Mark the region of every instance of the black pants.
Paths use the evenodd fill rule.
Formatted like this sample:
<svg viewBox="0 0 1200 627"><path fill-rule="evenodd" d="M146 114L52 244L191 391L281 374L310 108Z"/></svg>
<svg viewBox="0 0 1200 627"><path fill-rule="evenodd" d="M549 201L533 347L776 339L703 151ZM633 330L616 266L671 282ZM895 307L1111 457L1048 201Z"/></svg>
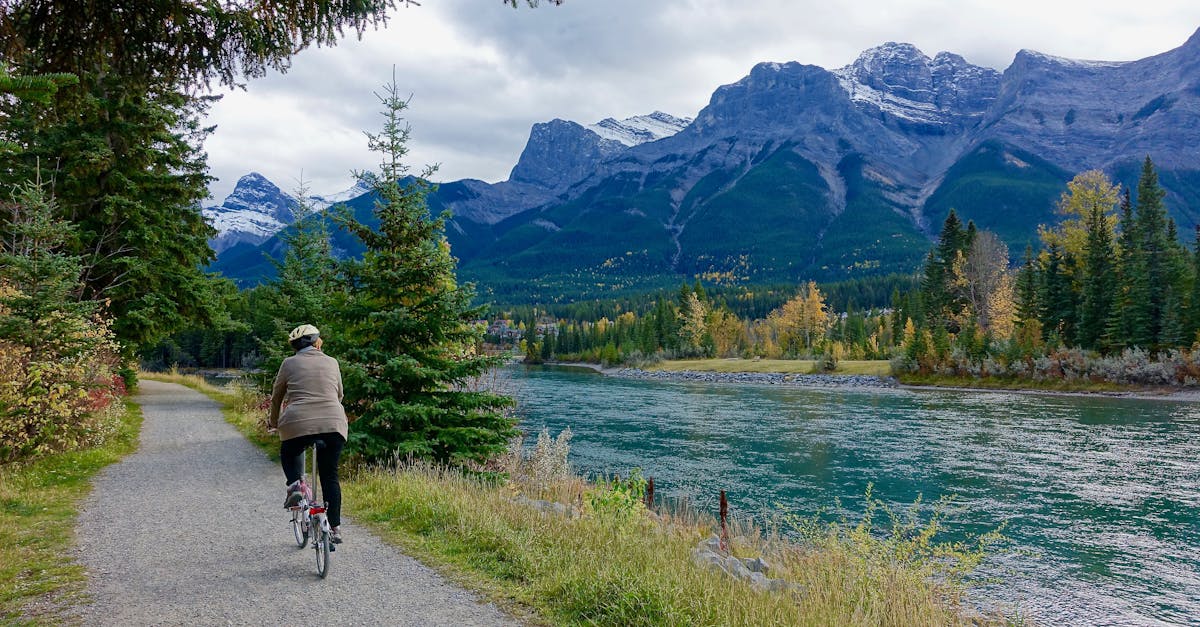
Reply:
<svg viewBox="0 0 1200 627"><path fill-rule="evenodd" d="M288 486L303 475L303 463L305 450L318 440L324 441L325 445L317 450L317 462L321 488L321 495L327 503L327 516L331 527L340 527L341 494L338 476L338 463L345 441L340 433L334 432L302 436L282 441L280 448L281 463Z"/></svg>

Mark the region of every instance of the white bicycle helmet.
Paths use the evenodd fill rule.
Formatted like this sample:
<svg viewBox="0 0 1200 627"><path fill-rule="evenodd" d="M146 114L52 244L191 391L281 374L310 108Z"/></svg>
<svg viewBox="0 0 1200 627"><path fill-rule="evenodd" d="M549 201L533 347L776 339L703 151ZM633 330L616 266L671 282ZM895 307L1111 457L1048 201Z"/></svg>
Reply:
<svg viewBox="0 0 1200 627"><path fill-rule="evenodd" d="M297 327L289 333L288 340L290 342L294 341L299 338L309 335L319 336L319 330L314 326L309 324L305 324Z"/></svg>

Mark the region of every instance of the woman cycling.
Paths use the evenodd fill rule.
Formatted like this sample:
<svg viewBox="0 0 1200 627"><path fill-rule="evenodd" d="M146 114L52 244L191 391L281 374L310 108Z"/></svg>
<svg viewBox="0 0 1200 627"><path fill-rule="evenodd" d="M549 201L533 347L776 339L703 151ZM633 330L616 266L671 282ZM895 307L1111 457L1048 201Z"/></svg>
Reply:
<svg viewBox="0 0 1200 627"><path fill-rule="evenodd" d="M339 362L321 351L323 342L316 327L305 323L289 333L289 343L296 353L284 360L274 381L268 425L277 430L281 440L280 452L281 464L288 484L285 507L296 505L302 498L299 481L302 475L304 450L319 439L325 444L316 451L322 492L327 502L327 516L332 529L332 542L341 543L340 529L341 495L338 477L338 461L347 437L347 417L341 402L343 391ZM285 407L280 414L281 403Z"/></svg>

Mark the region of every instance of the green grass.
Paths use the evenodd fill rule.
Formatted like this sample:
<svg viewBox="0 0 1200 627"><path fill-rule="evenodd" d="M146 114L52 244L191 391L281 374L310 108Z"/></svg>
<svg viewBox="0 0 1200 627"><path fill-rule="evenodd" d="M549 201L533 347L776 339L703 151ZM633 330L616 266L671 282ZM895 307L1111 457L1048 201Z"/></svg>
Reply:
<svg viewBox="0 0 1200 627"><path fill-rule="evenodd" d="M648 367L648 369L674 372L687 371L734 373L771 373L794 374L812 374L815 363L813 360L785 360L761 359L757 360L735 359L699 359L697 360L675 360L667 361ZM833 375L859 375L890 376L890 363L885 360L864 360L860 361L842 360Z"/></svg>
<svg viewBox="0 0 1200 627"><path fill-rule="evenodd" d="M99 447L49 455L32 461L0 466L0 623L56 623L63 620L62 612L83 599L85 576L82 566L74 562L71 556L79 503L91 491L91 478L102 469L135 449L142 419L140 409L131 401L126 400L116 433Z"/></svg>

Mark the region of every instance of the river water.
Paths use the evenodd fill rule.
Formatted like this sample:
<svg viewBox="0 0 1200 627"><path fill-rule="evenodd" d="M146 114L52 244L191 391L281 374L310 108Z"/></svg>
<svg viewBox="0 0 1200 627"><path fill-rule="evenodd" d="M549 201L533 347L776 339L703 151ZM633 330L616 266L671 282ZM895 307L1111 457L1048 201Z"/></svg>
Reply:
<svg viewBox="0 0 1200 627"><path fill-rule="evenodd" d="M1003 577L1003 583L981 587L973 596L984 607L998 607L1049 625L1200 625L1200 404L1172 401L909 390L830 390L629 380L564 368L513 368L511 386L523 413L525 430L572 428L571 463L584 474L625 474L636 466L655 478L657 494L687 498L695 507L715 511L718 490L727 489L734 513L747 517L782 508L809 516L839 500L851 514L860 512L867 484L874 483L874 495L899 509L922 495L925 503L953 494L956 507L949 520L947 541L985 532L1005 522L1006 550L989 559L983 571Z"/></svg>

